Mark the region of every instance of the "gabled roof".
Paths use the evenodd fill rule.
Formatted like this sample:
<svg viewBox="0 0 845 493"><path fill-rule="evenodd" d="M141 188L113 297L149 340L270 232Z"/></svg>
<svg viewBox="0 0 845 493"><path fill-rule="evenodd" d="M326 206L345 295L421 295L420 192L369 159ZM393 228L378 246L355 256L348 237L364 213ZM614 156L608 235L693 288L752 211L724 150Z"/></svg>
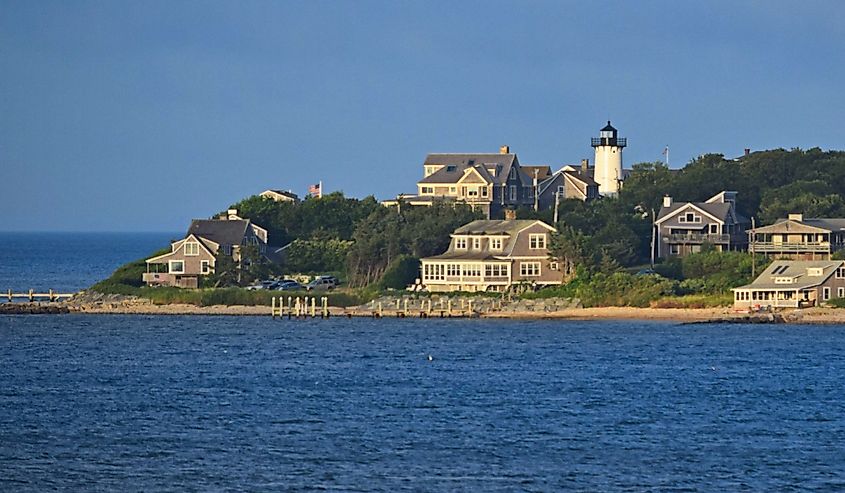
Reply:
<svg viewBox="0 0 845 493"><path fill-rule="evenodd" d="M290 198L294 200L298 200L299 199L297 194L292 192L292 191L273 189L269 189L262 192L262 194L270 192Z"/></svg>
<svg viewBox="0 0 845 493"><path fill-rule="evenodd" d="M547 165L521 165L520 167L523 172L533 181L535 169L537 172L538 183L546 179L552 176L551 166Z"/></svg>
<svg viewBox="0 0 845 493"><path fill-rule="evenodd" d="M458 235L515 235L520 231L537 223L540 223L552 230L555 229L539 220L477 220L469 223L456 229L453 234Z"/></svg>
<svg viewBox="0 0 845 493"><path fill-rule="evenodd" d="M825 282L837 269L843 265L843 261L823 261L780 260L774 262L750 284L736 288L733 290L752 289L797 290L811 288ZM808 269L818 268L822 269L822 276L808 276ZM775 283L775 278L793 278L793 283Z"/></svg>
<svg viewBox="0 0 845 493"><path fill-rule="evenodd" d="M724 203L685 202L674 203L668 207L661 207L659 214L658 212L657 222L660 222L673 216L682 210L691 206L704 212L708 215L723 222L729 222L731 205Z"/></svg>
<svg viewBox="0 0 845 493"><path fill-rule="evenodd" d="M240 245L247 234L250 224L250 220L193 220L186 234L208 239L220 245Z"/></svg>
<svg viewBox="0 0 845 493"><path fill-rule="evenodd" d="M463 153L449 154L434 153L427 155L424 165L439 165L443 167L434 173L422 179L417 183L455 183L462 178L464 169L471 166L483 167L486 172L488 165L498 165L502 169L492 179L495 184L505 183L512 167L518 160L515 154L483 153Z"/></svg>
<svg viewBox="0 0 845 493"><path fill-rule="evenodd" d="M758 227L752 230L752 233L808 233L810 234L825 233L833 231L839 231L840 228L836 228L820 227L817 220L807 219L800 221L789 219L781 219L771 225Z"/></svg>
<svg viewBox="0 0 845 493"><path fill-rule="evenodd" d="M587 188L590 186L599 186L589 175L568 166L556 171L556 172L538 185L538 194L543 195L546 191L546 190L556 182L558 177L562 177L566 180L571 181L582 194L587 195Z"/></svg>

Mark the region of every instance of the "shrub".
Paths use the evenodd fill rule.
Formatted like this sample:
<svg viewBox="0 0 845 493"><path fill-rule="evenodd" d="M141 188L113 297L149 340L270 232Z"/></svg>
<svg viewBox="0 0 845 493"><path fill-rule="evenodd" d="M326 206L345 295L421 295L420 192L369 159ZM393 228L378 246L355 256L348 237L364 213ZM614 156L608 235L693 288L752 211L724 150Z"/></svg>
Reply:
<svg viewBox="0 0 845 493"><path fill-rule="evenodd" d="M624 306L647 307L653 301L669 295L675 294L678 282L656 275L638 276L623 272L586 274L582 272L571 282L562 286L544 289L537 292L524 294L524 298L571 297L579 298L585 307L606 306Z"/></svg>
<svg viewBox="0 0 845 493"><path fill-rule="evenodd" d="M418 258L402 255L392 262L388 267L378 285L382 289L404 289L409 285L413 284L420 275L420 262Z"/></svg>

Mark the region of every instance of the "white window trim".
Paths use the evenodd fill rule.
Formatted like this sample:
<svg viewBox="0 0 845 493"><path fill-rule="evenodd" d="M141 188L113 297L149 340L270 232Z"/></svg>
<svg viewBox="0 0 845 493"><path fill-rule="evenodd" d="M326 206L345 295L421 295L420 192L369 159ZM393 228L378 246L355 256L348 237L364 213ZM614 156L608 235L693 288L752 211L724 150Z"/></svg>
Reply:
<svg viewBox="0 0 845 493"><path fill-rule="evenodd" d="M200 265L200 273L203 274L207 274L211 273L211 270L210 261L206 260L201 260Z"/></svg>
<svg viewBox="0 0 845 493"><path fill-rule="evenodd" d="M458 250L467 250L468 246L468 243L467 238L456 238L455 245L455 249Z"/></svg>
<svg viewBox="0 0 845 493"><path fill-rule="evenodd" d="M168 263L168 272L172 274L184 274L185 272L185 264L184 260L170 260ZM182 264L182 269L178 271L174 270L173 265L173 264L178 262Z"/></svg>
<svg viewBox="0 0 845 493"><path fill-rule="evenodd" d="M837 297L840 298L845 298L845 287L838 287L837 290Z"/></svg>
<svg viewBox="0 0 845 493"><path fill-rule="evenodd" d="M509 196L511 201L516 201L517 199L517 186L515 185L510 185L509 192Z"/></svg>
<svg viewBox="0 0 845 493"><path fill-rule="evenodd" d="M546 235L543 233L536 233L532 234L529 234L529 249L534 250L541 250L546 248ZM536 242L537 246L531 246Z"/></svg>
<svg viewBox="0 0 845 493"><path fill-rule="evenodd" d="M822 294L822 300L826 301L830 299L831 297L831 291L830 287L823 287Z"/></svg>
<svg viewBox="0 0 845 493"><path fill-rule="evenodd" d="M520 275L523 277L541 277L542 271L541 262L520 262ZM530 273L528 267L531 267Z"/></svg>
<svg viewBox="0 0 845 493"><path fill-rule="evenodd" d="M477 237L473 237L475 238L472 238L472 249L475 250L481 250L481 238Z"/></svg>
<svg viewBox="0 0 845 493"><path fill-rule="evenodd" d="M185 242L183 246L184 256L199 256L199 242ZM189 251L189 247L191 247L191 251Z"/></svg>
<svg viewBox="0 0 845 493"><path fill-rule="evenodd" d="M492 238L488 241L490 241L489 245L489 249L495 251L501 251L503 248L503 240L500 238Z"/></svg>

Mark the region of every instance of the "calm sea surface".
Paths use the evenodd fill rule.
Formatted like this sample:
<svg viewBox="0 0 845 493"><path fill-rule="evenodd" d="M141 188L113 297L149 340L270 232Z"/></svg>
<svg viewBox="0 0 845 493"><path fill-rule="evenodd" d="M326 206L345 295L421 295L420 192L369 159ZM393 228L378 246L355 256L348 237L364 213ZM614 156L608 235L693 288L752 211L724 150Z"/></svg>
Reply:
<svg viewBox="0 0 845 493"><path fill-rule="evenodd" d="M680 325L633 322L550 322L333 319L329 321L288 322L262 317L65 316L0 316L0 491L90 490L129 491L182 490L211 491L301 490L384 491L843 491L845 484L845 330L842 326Z"/></svg>
<svg viewBox="0 0 845 493"><path fill-rule="evenodd" d="M267 317L63 316L0 316L0 491L253 491L308 490L373 491L845 491L845 326L685 325L633 322L381 320L275 321ZM0 239L0 288L79 290L102 278L124 262L144 256L168 243L170 234L1 234Z"/></svg>
<svg viewBox="0 0 845 493"><path fill-rule="evenodd" d="M0 293L10 289L16 292L24 292L30 289L43 292L52 289L61 292L73 292L83 289L108 276L118 267L127 262L145 257L155 251L168 246L172 238L179 237L178 233L18 233L0 232Z"/></svg>

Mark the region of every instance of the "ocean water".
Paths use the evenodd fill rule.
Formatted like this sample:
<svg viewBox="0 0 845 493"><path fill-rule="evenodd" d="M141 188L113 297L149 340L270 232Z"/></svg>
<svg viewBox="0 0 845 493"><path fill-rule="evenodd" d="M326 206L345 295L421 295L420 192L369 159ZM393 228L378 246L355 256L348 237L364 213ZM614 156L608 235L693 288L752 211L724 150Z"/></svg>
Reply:
<svg viewBox="0 0 845 493"><path fill-rule="evenodd" d="M30 288L42 293L52 289L58 292L74 292L83 289L108 276L118 267L127 262L141 258L169 245L171 239L179 237L178 233L20 233L0 232L0 293L12 288L13 292L27 292Z"/></svg>
<svg viewBox="0 0 845 493"><path fill-rule="evenodd" d="M0 491L307 491L844 491L845 479L845 326L681 325L671 323L406 319L281 321L263 317L63 316L0 316Z"/></svg>

